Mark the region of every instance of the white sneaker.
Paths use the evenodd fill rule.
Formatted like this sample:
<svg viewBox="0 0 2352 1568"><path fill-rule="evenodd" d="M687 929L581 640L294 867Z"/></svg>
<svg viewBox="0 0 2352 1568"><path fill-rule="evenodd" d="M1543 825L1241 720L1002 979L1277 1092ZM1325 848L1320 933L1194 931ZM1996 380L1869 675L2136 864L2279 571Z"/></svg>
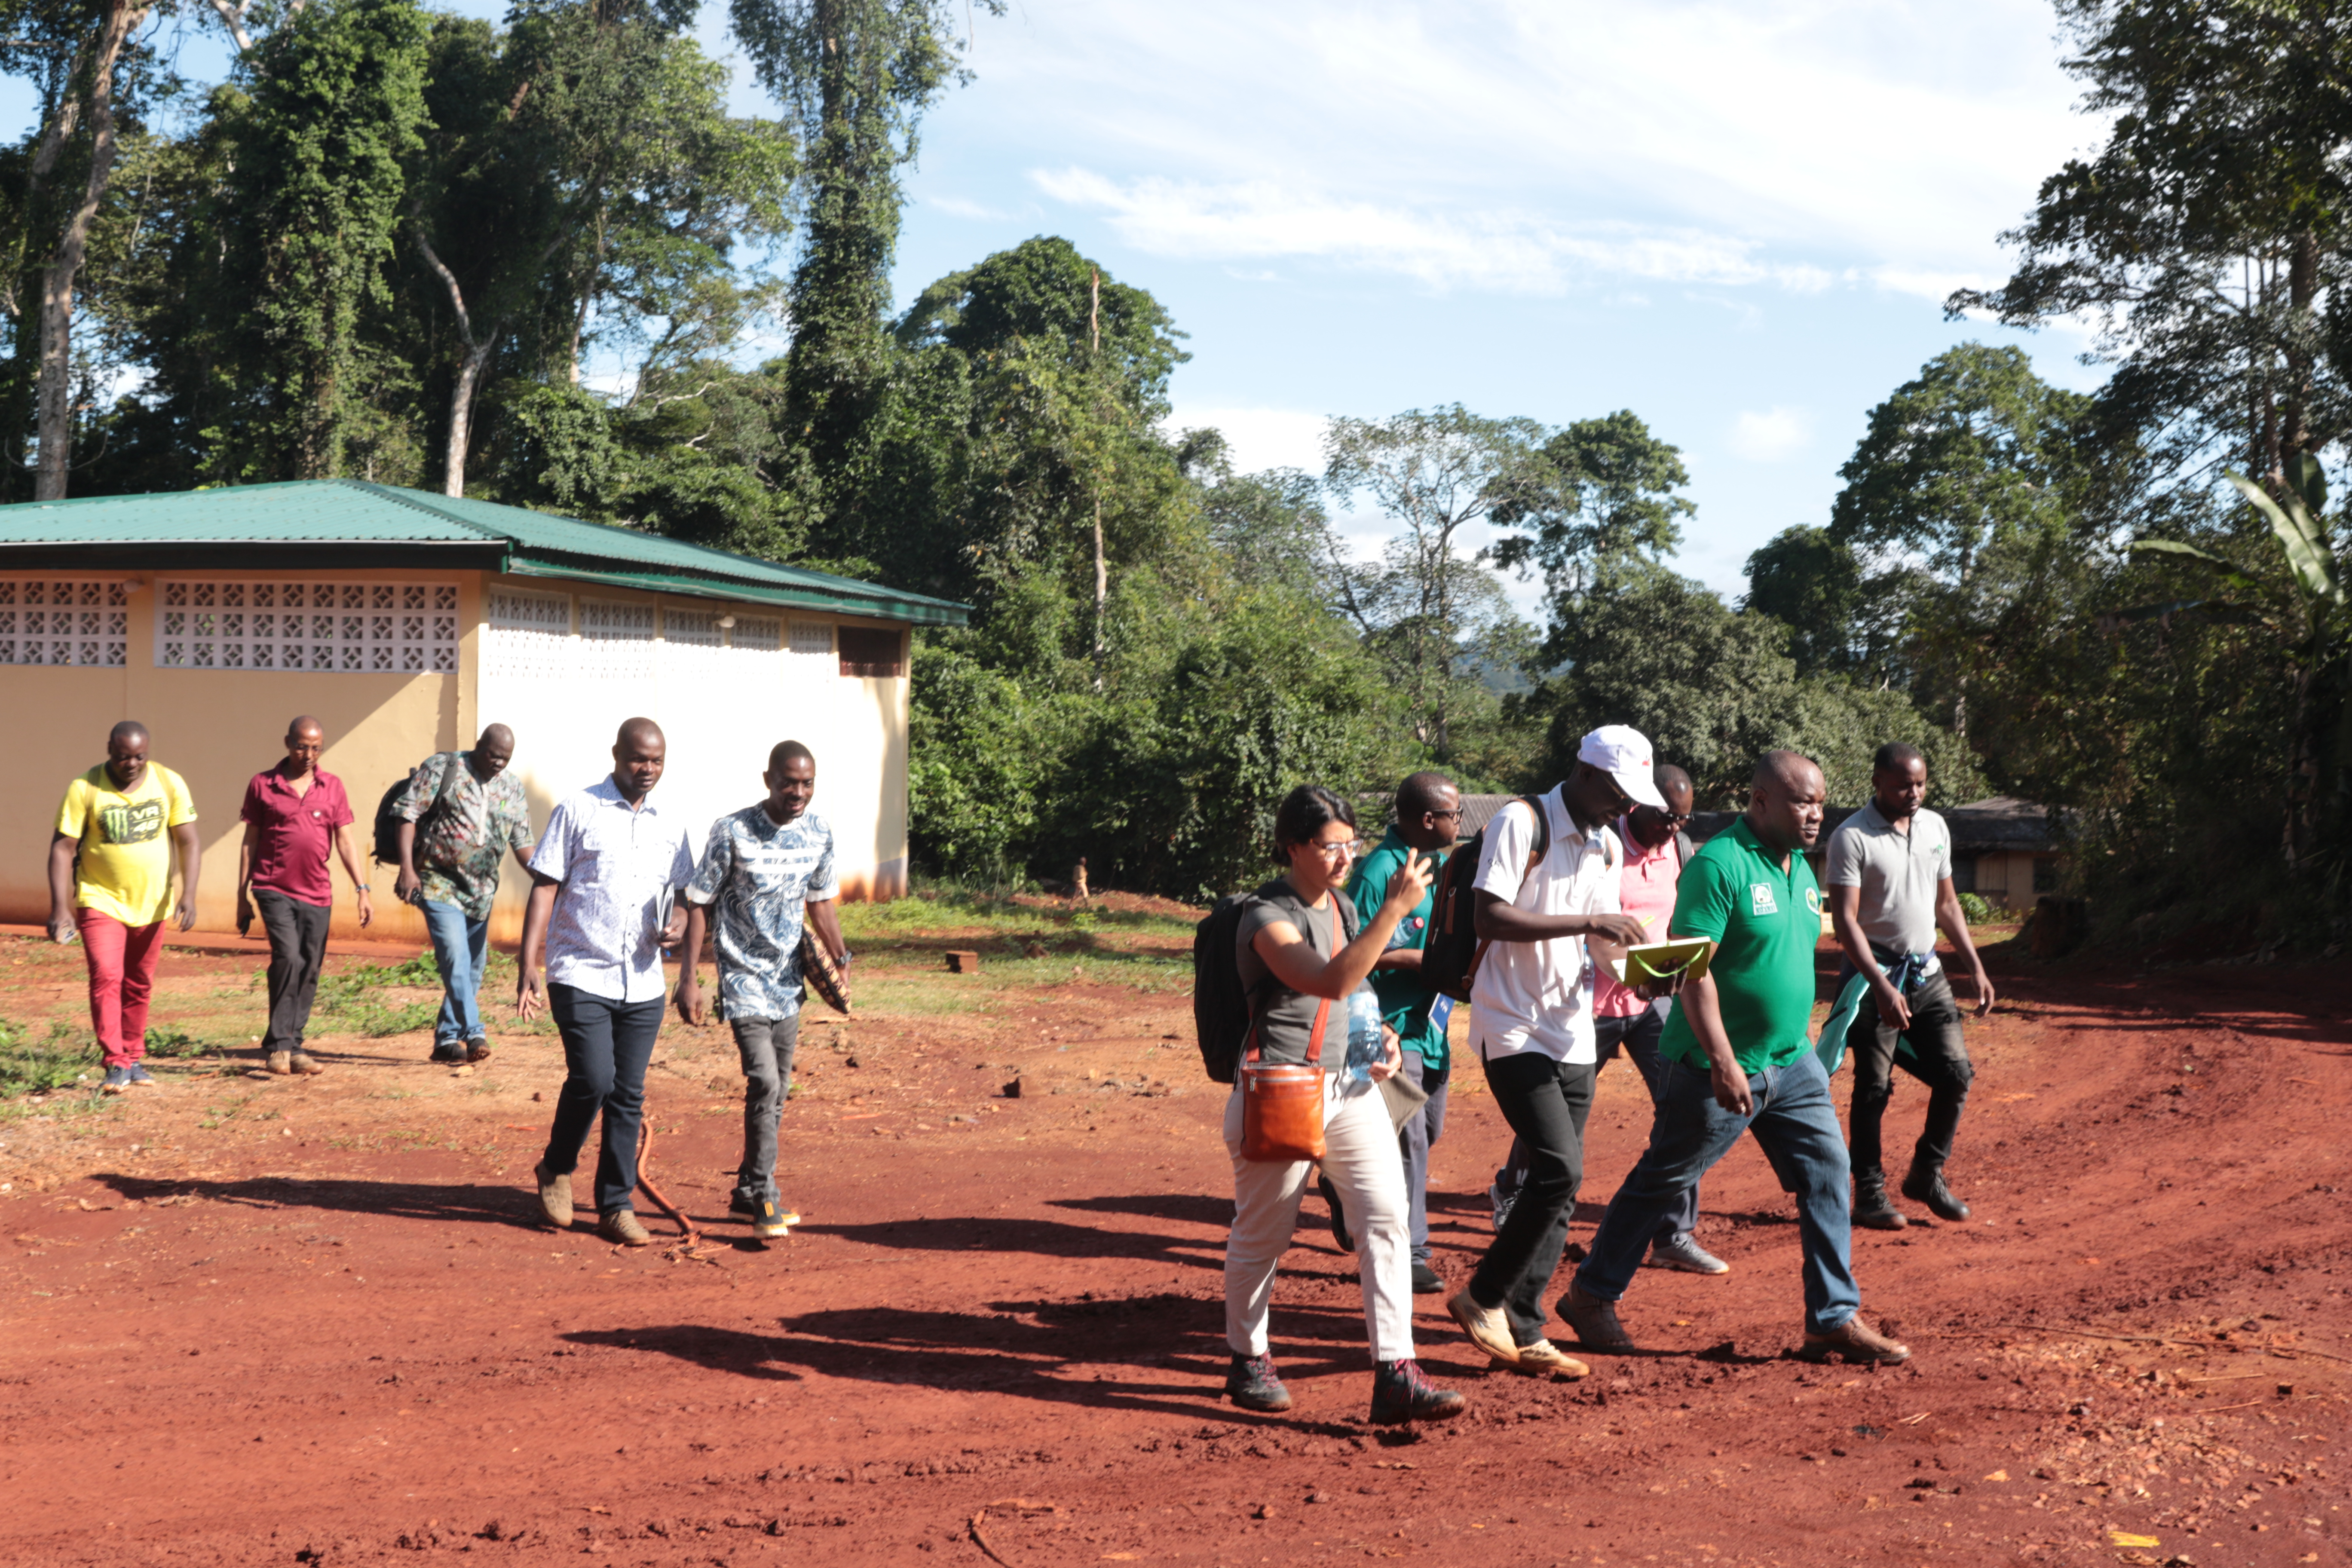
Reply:
<svg viewBox="0 0 2352 1568"><path fill-rule="evenodd" d="M1677 1271L1713 1276L1731 1272L1731 1266L1705 1250L1687 1232L1655 1238L1647 1256L1647 1266Z"/></svg>

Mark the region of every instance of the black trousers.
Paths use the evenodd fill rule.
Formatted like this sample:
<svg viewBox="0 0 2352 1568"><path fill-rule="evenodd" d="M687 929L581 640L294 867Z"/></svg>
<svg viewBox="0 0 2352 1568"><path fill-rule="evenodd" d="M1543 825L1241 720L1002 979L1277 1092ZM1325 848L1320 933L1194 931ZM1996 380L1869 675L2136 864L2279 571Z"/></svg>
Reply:
<svg viewBox="0 0 2352 1568"><path fill-rule="evenodd" d="M1583 1134L1593 1095L1596 1067L1559 1062L1537 1050L1486 1060L1485 1076L1498 1108L1526 1152L1526 1173L1505 1224L1485 1253L1469 1283L1470 1296L1482 1306L1501 1308L1510 1321L1516 1343L1529 1344L1544 1338L1546 1312L1542 1299L1560 1261L1582 1176Z"/></svg>
<svg viewBox="0 0 2352 1568"><path fill-rule="evenodd" d="M267 980L270 1012L262 1050L267 1054L301 1051L324 958L331 906L309 904L269 889L253 889L252 900L267 933L271 953Z"/></svg>
<svg viewBox="0 0 2352 1568"><path fill-rule="evenodd" d="M1906 998L1912 1016L1908 1028L1899 1031L1881 1022L1874 1004L1866 1001L1848 1035L1847 1050L1853 1061L1854 1078L1850 1111L1850 1163L1857 1178L1882 1174L1882 1120L1891 1100L1893 1069L1897 1064L1929 1089L1930 1098L1922 1134L1915 1148L1915 1163L1939 1170L1949 1156L1974 1074L1964 1043L1961 1015L1946 974L1931 976ZM1898 1042L1908 1043L1909 1053L1897 1053Z"/></svg>
<svg viewBox="0 0 2352 1568"><path fill-rule="evenodd" d="M596 1176L596 1206L600 1215L634 1208L646 1073L663 1018L665 1001L659 996L631 1004L602 997L563 984L548 984L550 1006L562 1037L567 1067L543 1160L551 1173L569 1173L574 1170L591 1122L602 1115L601 1150Z"/></svg>

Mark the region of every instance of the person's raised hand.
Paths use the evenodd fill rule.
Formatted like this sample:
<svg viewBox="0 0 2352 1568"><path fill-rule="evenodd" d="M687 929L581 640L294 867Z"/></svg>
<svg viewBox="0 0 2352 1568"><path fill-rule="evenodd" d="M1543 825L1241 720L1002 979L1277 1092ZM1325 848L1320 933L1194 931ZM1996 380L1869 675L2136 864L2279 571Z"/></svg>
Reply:
<svg viewBox="0 0 2352 1568"><path fill-rule="evenodd" d="M1419 852L1408 849L1406 856L1391 877L1386 893L1385 902L1396 910L1401 918L1411 913L1427 893L1433 880L1432 862Z"/></svg>

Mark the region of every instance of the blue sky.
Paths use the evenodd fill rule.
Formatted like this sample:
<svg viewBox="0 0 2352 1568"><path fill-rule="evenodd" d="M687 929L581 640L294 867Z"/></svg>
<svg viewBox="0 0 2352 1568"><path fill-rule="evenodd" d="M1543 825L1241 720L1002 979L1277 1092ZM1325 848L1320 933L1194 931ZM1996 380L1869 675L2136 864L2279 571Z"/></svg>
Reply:
<svg viewBox="0 0 2352 1568"><path fill-rule="evenodd" d="M2022 342L2044 376L2074 387L2095 384L2077 331L2025 335L1941 316L1950 289L2005 275L1998 233L2022 216L2041 179L2104 130L2077 111L2044 0L1645 0L1638 5L1513 0L1422 3L1013 0L1006 16L971 20L973 80L929 113L914 169L896 280L902 300L932 279L1034 234L1057 233L1170 308L1194 357L1174 377L1175 424L1224 429L1244 467L1318 466L1321 421L1450 402L1554 424L1630 407L1685 453L1696 507L1678 565L1719 590L1739 592L1745 555L1783 526L1822 521L1869 408L1942 348L1970 337ZM741 112L773 112L740 69L734 96ZM705 45L727 55L722 6L703 18ZM1382 525L1358 516L1345 527L1369 551ZM182 68L202 77L215 45L193 45ZM0 103L21 124L31 105L15 90Z"/></svg>

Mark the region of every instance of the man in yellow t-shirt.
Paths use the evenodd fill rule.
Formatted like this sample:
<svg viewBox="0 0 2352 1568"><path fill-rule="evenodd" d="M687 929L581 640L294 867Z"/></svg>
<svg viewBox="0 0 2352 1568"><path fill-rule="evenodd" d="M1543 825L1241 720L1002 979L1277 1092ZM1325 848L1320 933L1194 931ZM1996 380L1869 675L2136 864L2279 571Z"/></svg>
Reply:
<svg viewBox="0 0 2352 1568"><path fill-rule="evenodd" d="M149 736L142 724L126 720L110 732L107 762L69 784L58 817L49 857L50 937L65 944L79 929L86 952L93 1027L101 1048L107 1094L154 1084L142 1065L150 994L167 911L184 931L192 926L202 854L191 796L180 775L148 760ZM176 908L171 899L173 848L182 867Z"/></svg>

